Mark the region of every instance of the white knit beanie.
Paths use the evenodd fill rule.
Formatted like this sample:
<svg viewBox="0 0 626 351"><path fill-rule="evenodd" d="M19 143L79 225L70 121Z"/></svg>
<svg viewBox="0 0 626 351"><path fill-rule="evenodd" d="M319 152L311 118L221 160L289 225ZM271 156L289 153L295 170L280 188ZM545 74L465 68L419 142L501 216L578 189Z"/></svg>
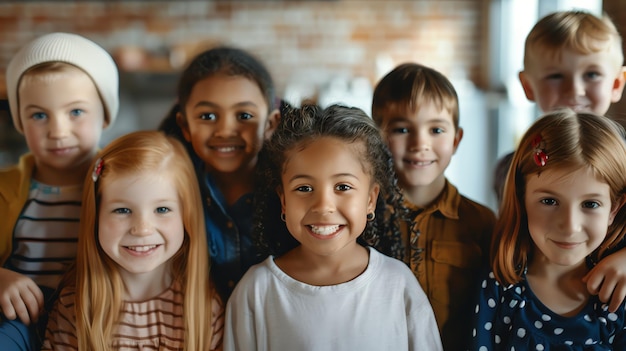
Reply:
<svg viewBox="0 0 626 351"><path fill-rule="evenodd" d="M9 62L6 73L7 89L10 109L15 128L23 134L23 128L19 117L18 88L21 77L28 69L39 64L50 62L64 62L78 67L91 77L102 99L105 109L105 118L108 123L107 127L112 125L118 114L119 102L119 76L116 64L110 54L97 44L79 35L67 33L50 33L37 38L20 49Z"/></svg>

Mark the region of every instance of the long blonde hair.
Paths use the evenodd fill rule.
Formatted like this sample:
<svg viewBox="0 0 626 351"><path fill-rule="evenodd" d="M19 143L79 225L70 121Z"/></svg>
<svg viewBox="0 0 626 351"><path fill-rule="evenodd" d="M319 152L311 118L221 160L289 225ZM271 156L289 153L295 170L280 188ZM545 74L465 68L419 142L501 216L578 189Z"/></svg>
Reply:
<svg viewBox="0 0 626 351"><path fill-rule="evenodd" d="M570 110L559 110L545 115L535 122L524 135L515 153L505 181L502 203L492 239L491 252L492 268L496 278L502 284L507 285L519 282L528 263L528 259L532 252L532 240L529 233L524 198L527 176L554 169L567 169L590 168L597 178L610 186L612 206L620 202L626 191L626 146L624 142L624 131L622 127L607 117L584 113L576 113ZM591 256L595 259L601 258L607 250L612 248L623 238L626 227L626 206L622 206L612 223L602 244ZM533 141L540 137L542 149L548 157L544 166L538 165L535 160L536 148Z"/></svg>
<svg viewBox="0 0 626 351"><path fill-rule="evenodd" d="M77 334L79 350L102 351L109 350L109 343L118 323L123 302L124 288L117 264L105 254L98 241L98 214L100 200L108 179L146 171L159 171L165 169L173 174L172 181L177 190L181 203L185 237L182 247L172 259L172 276L182 282L184 298L183 314L185 331L184 351L204 351L209 349L211 334L211 303L214 293L209 283L209 261L200 193L193 166L185 149L177 140L155 131L140 131L123 136L110 143L99 155L103 165L99 177L94 182L91 172L85 180L76 265L76 294L75 299ZM91 165L90 171L94 169L97 159Z"/></svg>

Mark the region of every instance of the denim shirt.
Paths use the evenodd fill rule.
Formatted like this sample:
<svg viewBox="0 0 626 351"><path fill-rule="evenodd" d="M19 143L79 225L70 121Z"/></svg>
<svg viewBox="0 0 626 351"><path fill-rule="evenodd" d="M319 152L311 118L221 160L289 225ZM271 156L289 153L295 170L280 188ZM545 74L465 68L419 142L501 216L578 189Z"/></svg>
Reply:
<svg viewBox="0 0 626 351"><path fill-rule="evenodd" d="M240 197L232 206L228 206L223 195L215 183L214 179L206 172L199 173L201 190L204 201L203 203L208 246L211 263L211 276L218 292L224 301L228 299L236 284L247 270L253 265L260 262L263 258L259 256L251 236L253 217L253 193L248 193Z"/></svg>

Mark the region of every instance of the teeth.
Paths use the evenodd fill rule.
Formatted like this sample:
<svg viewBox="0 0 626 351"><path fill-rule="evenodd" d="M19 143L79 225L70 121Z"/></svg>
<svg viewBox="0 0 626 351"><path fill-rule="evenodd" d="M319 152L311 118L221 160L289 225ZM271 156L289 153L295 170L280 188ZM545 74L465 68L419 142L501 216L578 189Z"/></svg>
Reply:
<svg viewBox="0 0 626 351"><path fill-rule="evenodd" d="M412 161L411 164L418 166L426 166L431 164L435 161Z"/></svg>
<svg viewBox="0 0 626 351"><path fill-rule="evenodd" d="M157 245L151 245L147 246L127 246L128 249L138 252L144 252L148 251L157 247Z"/></svg>
<svg viewBox="0 0 626 351"><path fill-rule="evenodd" d="M217 147L216 150L220 152L231 152L236 150L236 147L232 146L227 146L229 147Z"/></svg>
<svg viewBox="0 0 626 351"><path fill-rule="evenodd" d="M317 226L311 225L310 227L312 232L319 235L329 235L335 232L339 229L339 225L323 226Z"/></svg>

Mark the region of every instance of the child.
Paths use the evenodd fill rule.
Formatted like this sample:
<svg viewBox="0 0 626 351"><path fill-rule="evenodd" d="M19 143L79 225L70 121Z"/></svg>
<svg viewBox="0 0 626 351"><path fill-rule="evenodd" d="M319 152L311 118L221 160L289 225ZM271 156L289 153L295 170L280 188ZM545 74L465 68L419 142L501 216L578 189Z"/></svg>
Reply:
<svg viewBox="0 0 626 351"><path fill-rule="evenodd" d="M122 136L105 147L92 165L93 172L85 179L75 279L61 291L59 299L50 317L43 349L104 350L126 348L132 349L213 350L220 348L223 317L221 303L209 282L207 250L200 196L193 166L183 146L176 140L156 131L141 131Z"/></svg>
<svg viewBox="0 0 626 351"><path fill-rule="evenodd" d="M492 272L482 281L476 312L471 350L626 350L625 312L623 305L613 314L596 296L590 295L582 279L588 270L586 256L597 257L623 239L626 222L625 198L626 151L623 129L608 118L591 114L573 112L569 109L550 113L536 121L524 135L515 154L507 178L492 247Z"/></svg>
<svg viewBox="0 0 626 351"><path fill-rule="evenodd" d="M178 89L178 100L179 108L176 118L185 140L190 143L195 153L191 156L195 163L203 198L206 222L206 230L215 284L223 299L227 299L235 285L250 266L261 260L254 248L251 236L253 205L252 196L255 186L254 171L256 167L258 153L264 140L271 135L277 124L279 113L274 106L274 89L272 79L265 67L255 58L245 51L227 47L216 47L196 56L182 74Z"/></svg>
<svg viewBox="0 0 626 351"><path fill-rule="evenodd" d="M531 30L526 39L524 55L524 68L518 75L527 98L531 101L535 101L541 111L547 112L566 107L576 111L583 111L603 115L608 111L610 104L621 99L625 81L621 38L615 26L607 16L600 18L584 11L563 11L550 14L539 20Z"/></svg>
<svg viewBox="0 0 626 351"><path fill-rule="evenodd" d="M526 39L524 57L524 69L518 76L528 99L536 102L541 111L548 112L564 107L580 112L589 112L604 116L612 103L620 101L625 83L621 37L612 21L606 16L598 17L585 11L562 11L550 14L539 20L530 31ZM598 295L602 301L610 301L610 310L614 312L626 296L626 269L626 250L602 260L585 278L590 292ZM508 163L504 162L497 167L508 169ZM496 175L507 173L496 169ZM495 183L504 184L496 179Z"/></svg>
<svg viewBox="0 0 626 351"><path fill-rule="evenodd" d="M523 62L524 68L519 74L521 84L528 100L536 102L539 109L544 113L567 107L573 110L605 115L613 102L618 102L621 98L625 83L622 46L622 39L611 19L606 16L599 17L584 11L574 10L554 12L540 19L533 27L526 38ZM505 176L510 162L501 162L497 165L495 177ZM496 184L503 185L501 180L495 180Z"/></svg>
<svg viewBox="0 0 626 351"><path fill-rule="evenodd" d="M392 154L396 172L410 211L414 233L404 233L403 242L406 249L404 259L418 279L432 305L440 329L444 350L461 350L467 344L457 333L466 323L466 316L470 315L474 300L470 293L480 271L480 267L487 260L489 244L495 220L495 216L491 210L461 195L456 188L446 178L444 173L463 136L463 130L459 126L459 114L458 99L455 89L447 78L435 70L415 63L407 63L398 66L384 77L375 87L373 99L372 116L385 135Z"/></svg>
<svg viewBox="0 0 626 351"><path fill-rule="evenodd" d="M404 264L360 244L390 233L376 232L376 225L385 222L375 212L377 199L383 198L398 206L401 198L397 187L389 153L377 128L364 112L356 108L331 106L324 110L314 106L305 106L283 115L278 129L264 148L260 170L264 171L266 186L278 192L283 214L273 213L284 221L289 231L299 244L282 255L274 256L281 248L282 238L272 231L263 231L263 240L274 254L249 270L237 286L227 305L224 350L442 350L432 309L418 283ZM256 210L265 214L268 222L273 211L268 207L260 207Z"/></svg>
<svg viewBox="0 0 626 351"><path fill-rule="evenodd" d="M113 123L118 113L119 97L118 71L112 58L103 48L81 36L67 33L52 33L37 38L17 52L7 67L7 91L14 127L24 135L30 152L22 156L18 165L0 171L0 265L0 311L0 343L4 350L39 349L40 340L36 334L37 324L45 328L44 304L51 306L54 291L61 277L75 257L83 179L93 158L96 154L102 131Z"/></svg>

